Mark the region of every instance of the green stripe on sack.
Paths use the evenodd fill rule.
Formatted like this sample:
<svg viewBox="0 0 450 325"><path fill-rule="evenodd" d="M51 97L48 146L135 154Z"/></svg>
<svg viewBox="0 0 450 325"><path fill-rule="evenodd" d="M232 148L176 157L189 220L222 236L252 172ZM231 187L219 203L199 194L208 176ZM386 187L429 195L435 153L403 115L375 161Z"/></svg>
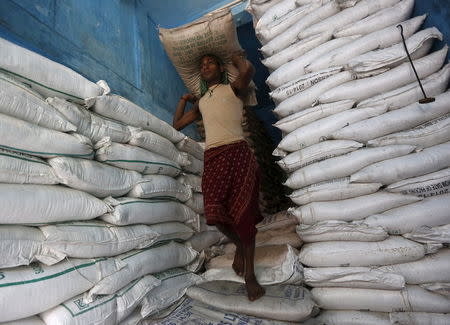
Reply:
<svg viewBox="0 0 450 325"><path fill-rule="evenodd" d="M38 161L31 159L19 157L11 154L8 154L0 153L0 156L4 156L13 158L25 161L27 161L42 164L50 167L51 166L47 163L43 161Z"/></svg>
<svg viewBox="0 0 450 325"><path fill-rule="evenodd" d="M122 296L132 289L142 278L141 278L134 280L134 282L135 283L128 288L123 293L119 294L115 294L109 299L99 304L83 310L77 313L72 312L72 310L63 303L61 304L65 309L69 311L70 314L74 317L79 316L93 309L95 309L109 302L114 299Z"/></svg>
<svg viewBox="0 0 450 325"><path fill-rule="evenodd" d="M58 93L66 95L79 100L84 101L84 99L67 93L60 91L47 86L36 81L23 76L14 72L1 68L0 67L0 71L7 72L5 73L11 74L15 76L26 80L42 87Z"/></svg>
<svg viewBox="0 0 450 325"><path fill-rule="evenodd" d="M44 281L49 279L58 277L65 274L72 272L76 270L88 267L96 264L97 262L106 260L106 258L100 258L102 259L98 259L93 262L80 265L65 270L51 275L36 279L24 281L14 282L10 283L0 284L0 288L3 287L7 287L21 285L32 283L34 283Z"/></svg>
<svg viewBox="0 0 450 325"><path fill-rule="evenodd" d="M180 171L182 171L182 169L172 165L166 163L156 162L145 161L137 160L122 160L116 159L118 160L104 160L104 162L125 162L140 163L157 165L161 165L171 167Z"/></svg>
<svg viewBox="0 0 450 325"><path fill-rule="evenodd" d="M188 274L189 274L193 273L185 269L177 267L178 268L168 269L170 270L160 272L153 274L152 275L159 280L163 281L176 277Z"/></svg>
<svg viewBox="0 0 450 325"><path fill-rule="evenodd" d="M179 243L184 243L184 240L180 239L169 239L171 240L167 240L161 241L152 246L142 249L131 254L123 258L121 258L121 260L125 260L139 254L151 249L152 249L167 245L168 244L173 241Z"/></svg>
<svg viewBox="0 0 450 325"><path fill-rule="evenodd" d="M3 145L0 145L0 148L10 149L9 150L22 152L30 154L50 155L69 157L86 157L93 156L94 154L94 152L93 152L89 154L67 154L55 153L37 152L20 149Z"/></svg>

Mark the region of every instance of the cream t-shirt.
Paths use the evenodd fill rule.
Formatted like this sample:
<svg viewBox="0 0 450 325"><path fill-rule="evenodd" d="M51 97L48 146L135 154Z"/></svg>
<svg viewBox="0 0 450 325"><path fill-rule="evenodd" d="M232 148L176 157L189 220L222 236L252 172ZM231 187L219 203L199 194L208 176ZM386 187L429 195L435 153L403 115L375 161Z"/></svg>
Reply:
<svg viewBox="0 0 450 325"><path fill-rule="evenodd" d="M199 101L199 108L202 116L205 129L206 143L206 149L208 149L219 146L239 141L244 139L242 126L243 114L243 102L235 94L230 84L219 84L216 86L212 86Z"/></svg>

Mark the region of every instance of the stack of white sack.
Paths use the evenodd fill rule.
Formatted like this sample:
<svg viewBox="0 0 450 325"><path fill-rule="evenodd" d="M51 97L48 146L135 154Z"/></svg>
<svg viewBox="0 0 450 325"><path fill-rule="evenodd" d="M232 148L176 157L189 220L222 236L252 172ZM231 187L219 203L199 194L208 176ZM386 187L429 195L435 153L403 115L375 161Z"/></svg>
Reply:
<svg viewBox="0 0 450 325"><path fill-rule="evenodd" d="M316 310L309 291L301 286L303 282L303 269L298 256L298 249L303 244L295 231L297 219L285 210L276 214L267 216L262 222L257 225L258 232L256 236L255 263L255 274L259 283L265 287L267 294L256 302L250 302L247 297L243 277L236 274L232 266L235 254L235 245L228 242L223 236L215 246L210 249L210 255L206 265L206 272L201 275L207 283L188 289L187 295L194 299L193 304L206 304L210 310L223 311L215 315L205 315L206 319L213 317L219 321L225 313L232 315L233 319L237 320L243 317L265 324L285 324L285 321L296 322L304 320L315 314ZM180 311L174 311L170 316L160 320L161 324L170 320L174 321L179 315ZM197 314L193 319L197 321L201 314ZM206 236L203 242L207 242ZM269 309L275 309L271 313ZM182 322L179 324L189 324Z"/></svg>
<svg viewBox="0 0 450 325"><path fill-rule="evenodd" d="M445 63L447 46L430 54L434 40L443 40L443 35L434 27L419 30L426 16L411 17L414 0L337 1L299 0L295 1L282 0L265 11L267 15L254 16L257 35L262 44L263 62L271 72L266 82L272 90L270 94L276 104L275 113L280 119L276 124L284 136L273 154L282 158L277 162L288 175L285 185L293 190L290 197L296 206L289 210L298 218L297 233L305 244L298 255L304 268L304 282L312 288L313 298L323 312L306 324L380 324L425 322L448 323L450 307L447 273L442 269L450 267L450 258L443 246L450 242L449 183L450 151L450 93L446 90L450 77L450 65ZM401 24L407 47L426 94L435 98L434 102L420 104L423 95L405 51L399 26ZM414 280L405 272L428 265L426 277L423 270ZM439 267L430 266L430 260L440 261Z"/></svg>
<svg viewBox="0 0 450 325"><path fill-rule="evenodd" d="M201 191L198 179L202 172L203 149L195 142L140 107L116 95L105 95L101 88L69 69L32 52L0 39L0 46L2 50L0 84L2 95L0 102L0 200L3 208L0 214L0 321L21 324L116 324L125 319L135 310L145 315L156 313L182 298L187 288L202 279L194 273L201 262L198 252L184 244L199 228L199 215L202 211L202 198L193 200L192 190ZM78 104L93 105L95 96L95 113ZM183 175L187 182L176 180L185 172L193 175ZM20 82L23 78L31 85L31 89ZM24 297L28 297L26 306L22 302Z"/></svg>

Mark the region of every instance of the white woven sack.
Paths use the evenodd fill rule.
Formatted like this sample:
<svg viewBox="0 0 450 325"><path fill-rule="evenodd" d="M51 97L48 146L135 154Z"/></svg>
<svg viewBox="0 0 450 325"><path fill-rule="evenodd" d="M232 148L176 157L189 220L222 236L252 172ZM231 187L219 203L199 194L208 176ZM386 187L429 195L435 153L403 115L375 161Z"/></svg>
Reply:
<svg viewBox="0 0 450 325"><path fill-rule="evenodd" d="M255 240L255 244L257 247L277 245L288 245L294 248L300 248L303 243L301 239L298 236L295 231L295 224L285 229L272 230L260 231L256 234ZM233 251L235 251L235 245L230 243L225 245L225 249L230 246L232 247Z"/></svg>
<svg viewBox="0 0 450 325"><path fill-rule="evenodd" d="M31 185L9 184L0 184L0 206L2 206L0 213L0 224L42 224L74 220L87 220L95 218L107 212L108 208L106 204L100 200L87 193L67 188L62 186L50 185Z"/></svg>
<svg viewBox="0 0 450 325"><path fill-rule="evenodd" d="M142 148L130 145L117 143L112 142L109 138L104 138L95 144L96 153L94 158L97 160L123 169L132 170L139 172L142 174L160 174L175 177L181 172L181 168L179 164L165 157Z"/></svg>
<svg viewBox="0 0 450 325"><path fill-rule="evenodd" d="M186 152L189 162L190 163L184 166L183 165L183 170L189 173L202 176L204 169L204 165L203 160L200 160L196 158L192 155Z"/></svg>
<svg viewBox="0 0 450 325"><path fill-rule="evenodd" d="M191 247L199 253L210 248L215 245L224 240L224 235L219 232L220 231L216 231L206 230L208 231L203 231L195 234L188 240L184 243L188 246Z"/></svg>
<svg viewBox="0 0 450 325"><path fill-rule="evenodd" d="M344 221L332 220L324 221L318 222L312 225L308 225L302 224L297 226L296 232L304 242L345 241L361 241L365 242L374 241L384 241L389 235L382 227L376 226L371 227L364 224L360 224L348 223Z"/></svg>
<svg viewBox="0 0 450 325"><path fill-rule="evenodd" d="M204 159L204 148L196 141L186 136L181 140L181 141L176 144L177 149L183 152L186 152L190 154L195 157L195 158L203 161Z"/></svg>
<svg viewBox="0 0 450 325"><path fill-rule="evenodd" d="M388 91L408 84L417 79L408 61L399 66L381 74L368 78L354 80L339 86L326 92L319 97L319 102L326 103L344 99L350 99L359 102L364 99L377 95L385 91ZM419 78L425 78L439 70L441 68L447 54L448 47L446 45L444 48L419 59L413 61Z"/></svg>
<svg viewBox="0 0 450 325"><path fill-rule="evenodd" d="M336 0L336 1L341 9L344 9L352 7L361 0ZM315 0L298 0L295 2L299 5L304 5L309 3Z"/></svg>
<svg viewBox="0 0 450 325"><path fill-rule="evenodd" d="M337 74L342 71L342 67L334 67L322 71L310 73L303 76L297 79L287 83L277 88L271 92L269 94L274 102L278 104L290 97L299 93L311 87L321 81Z"/></svg>
<svg viewBox="0 0 450 325"><path fill-rule="evenodd" d="M45 321L46 325L52 325L71 324L75 325L96 324L117 324L123 319L127 317L140 303L143 299L151 290L159 285L161 282L151 275L148 275L140 279L132 282L124 288L113 294L100 297L94 301L89 303L83 299L83 295L79 295L72 298L55 307L40 314L40 317Z"/></svg>
<svg viewBox="0 0 450 325"><path fill-rule="evenodd" d="M362 325L360 324L369 325L391 325L388 313L361 311L330 310L323 310L318 316L309 320L304 323L304 325Z"/></svg>
<svg viewBox="0 0 450 325"><path fill-rule="evenodd" d="M49 97L56 96L69 99L84 104L86 98L108 93L110 89L103 80L95 84L74 71L63 65L55 62L40 55L10 42L0 37L0 47L2 54L0 61L0 68L2 72L12 75L15 78L28 84L34 90L40 93L45 97Z"/></svg>
<svg viewBox="0 0 450 325"><path fill-rule="evenodd" d="M39 316L33 316L29 317L13 321L9 322L3 322L0 324L5 325L46 325L43 321Z"/></svg>
<svg viewBox="0 0 450 325"><path fill-rule="evenodd" d="M375 193L361 196L344 200L319 202L313 202L297 208L290 208L290 212L296 216L300 223L311 225L319 221L334 220L351 221L361 219L374 214L383 212L387 210L420 201L421 198L414 196L380 191Z"/></svg>
<svg viewBox="0 0 450 325"><path fill-rule="evenodd" d="M44 160L37 157L8 150L0 148L0 183L32 184L57 184L58 180L49 164Z"/></svg>
<svg viewBox="0 0 450 325"><path fill-rule="evenodd" d="M184 135L176 130L170 125L164 121L158 118L145 109L122 97L117 95L109 95L107 96L100 96L95 98L95 103L92 109L97 113L103 116L105 116L129 125L142 128L156 133L166 138L175 143L181 141L184 137Z"/></svg>
<svg viewBox="0 0 450 325"><path fill-rule="evenodd" d="M403 62L407 61L407 55L404 49L404 44L400 42L384 49L374 50L360 55L349 60L345 67L357 74L363 74L372 71L376 71L385 68L393 67ZM405 42L412 59L417 59L425 55L430 49L435 39L442 40L443 35L437 28L433 27L419 31L408 38ZM401 3L406 1L403 0Z"/></svg>
<svg viewBox="0 0 450 325"><path fill-rule="evenodd" d="M42 232L38 228L32 227L2 225L0 228L0 250L2 257L0 261L0 268L5 268L14 267L22 265L28 265L33 262L38 261L47 264L53 264L58 262L64 258L64 256L53 251L43 248L44 236Z"/></svg>
<svg viewBox="0 0 450 325"><path fill-rule="evenodd" d="M279 87L289 82L297 79L306 74L305 67L306 66L315 60L320 56L325 54L337 48L339 48L354 41L358 37L354 36L343 38L333 39L315 48L296 59L293 60L283 65L270 74L266 81L267 85L272 89Z"/></svg>
<svg viewBox="0 0 450 325"><path fill-rule="evenodd" d="M349 109L326 117L315 121L300 127L294 131L286 135L280 142L277 148L291 152L296 151L308 146L313 145L330 138L328 137L337 130L344 128L347 125L371 118L377 116L386 112L387 108L386 106L378 106L361 109Z"/></svg>
<svg viewBox="0 0 450 325"><path fill-rule="evenodd" d="M378 289L393 290L400 290L405 287L405 280L401 275L385 272L369 267L325 267L323 268L305 268L304 271L306 284L312 287L333 287L356 288Z"/></svg>
<svg viewBox="0 0 450 325"><path fill-rule="evenodd" d="M149 292L144 298L141 305L140 313L143 318L145 318L156 314L180 300L185 295L187 288L203 281L203 278L193 273L180 268L175 268L164 272L154 274L152 275L162 282L160 285Z"/></svg>
<svg viewBox="0 0 450 325"><path fill-rule="evenodd" d="M130 127L122 123L99 115L89 111L82 107L60 98L54 97L56 98L47 98L47 102L52 106L66 118L77 127L77 133L84 135L89 138L95 143L105 137L109 137L113 142L126 143L131 139L131 134Z"/></svg>
<svg viewBox="0 0 450 325"><path fill-rule="evenodd" d="M401 157L393 158L370 165L351 175L351 182L378 182L384 184L391 184L409 178L423 175L440 170L444 168L450 167L450 142L446 142L432 147L427 148L422 151Z"/></svg>
<svg viewBox="0 0 450 325"><path fill-rule="evenodd" d="M391 7L387 7L378 11L359 21L351 23L336 30L333 37L344 37L354 35L364 35L389 26L400 23L410 18L413 11L414 4L414 0L402 0L395 4Z"/></svg>
<svg viewBox="0 0 450 325"><path fill-rule="evenodd" d="M415 241L427 244L450 244L450 224L445 225L437 227L433 227L423 226L410 233L403 234L404 237Z"/></svg>
<svg viewBox="0 0 450 325"><path fill-rule="evenodd" d="M318 46L330 40L332 36L330 33L322 33L299 41L284 49L261 61L271 72L284 64L293 60L313 49Z"/></svg>
<svg viewBox="0 0 450 325"><path fill-rule="evenodd" d="M413 144L420 148L426 148L450 141L450 113L420 125L410 130L394 133L368 141L368 146L379 146L397 144Z"/></svg>
<svg viewBox="0 0 450 325"><path fill-rule="evenodd" d="M198 253L194 250L178 243L172 242L164 245L133 251L117 256L118 260L126 264L126 266L117 272L104 278L93 287L87 296L88 298L97 295L112 294L132 281L145 275L166 271L173 268L186 266L190 263L197 257Z"/></svg>
<svg viewBox="0 0 450 325"><path fill-rule="evenodd" d="M274 38L262 46L260 50L265 57L271 56L285 49L299 41L298 34L307 27L312 25L333 15L339 12L340 9L337 1L328 1L320 7L309 13L286 30L278 35ZM327 34L332 35L329 31Z"/></svg>
<svg viewBox="0 0 450 325"><path fill-rule="evenodd" d="M254 22L254 26L256 26L256 23L269 8L282 1L283 0L249 0L247 4L246 11L247 11L253 16Z"/></svg>
<svg viewBox="0 0 450 325"><path fill-rule="evenodd" d="M268 268L276 268L283 264L292 249L298 256L298 251L292 248L288 245L273 245L271 246L261 246L255 248L255 269ZM212 258L206 265L206 269L222 269L227 268L231 269L234 258L234 252L230 252L230 253Z"/></svg>
<svg viewBox="0 0 450 325"><path fill-rule="evenodd" d="M353 107L354 102L349 100L343 100L345 101L334 102L336 103L322 104L318 105L302 110L291 115L285 117L279 120L273 125L285 133L289 133L294 131L300 127L304 126L319 119L324 118L337 113L344 111Z"/></svg>
<svg viewBox="0 0 450 325"><path fill-rule="evenodd" d="M24 85L14 81L2 74L0 74L0 91L1 95L0 104L0 112L7 115L44 127L64 132L77 130L76 126L71 123L62 115L56 110L45 102L44 98L34 92Z"/></svg>
<svg viewBox="0 0 450 325"><path fill-rule="evenodd" d="M238 69L233 64L231 59L234 52L242 50L237 35L236 29L230 8L225 7L208 13L196 20L184 25L172 29L159 28L159 38L167 54L190 93L193 93L197 98L201 98L200 91L200 85L201 79L199 65L201 57L206 54L213 54L219 57L223 63L227 75L230 82L233 82L237 77L239 73ZM257 104L254 85L251 81L247 95L244 102L247 106L253 106ZM182 139L172 142L178 142Z"/></svg>
<svg viewBox="0 0 450 325"><path fill-rule="evenodd" d="M172 307L166 309L159 313L144 320L141 325L167 325L171 324L184 325L196 324L197 325L205 325L227 323L234 325L242 324L275 325L290 325L290 323L269 319L264 319L234 312L226 311L222 309L214 307L206 303L202 303L196 300L186 297L180 304L176 304ZM134 324L123 324L126 325L136 325Z"/></svg>
<svg viewBox="0 0 450 325"><path fill-rule="evenodd" d="M298 257L298 251L289 246L288 247L288 251L283 261L279 265L272 267L255 267L255 274L259 284L264 286L269 285L292 284L301 284L303 277L303 268ZM244 283L244 279L241 277L236 275L235 271L230 267L226 267L222 268L211 268L201 275L207 281L227 281L239 283Z"/></svg>
<svg viewBox="0 0 450 325"><path fill-rule="evenodd" d="M199 301L227 311L242 313L248 315L286 321L298 322L309 318L314 311L315 305L308 290L302 287L290 285L276 286L270 286L266 287L266 294L256 301L250 302L246 294L245 285L241 284L223 281L218 281L214 282L210 282L191 287L187 291L187 295L192 298Z"/></svg>
<svg viewBox="0 0 450 325"><path fill-rule="evenodd" d="M429 283L425 284L422 284L419 286L427 290L447 297L450 298L450 283Z"/></svg>
<svg viewBox="0 0 450 325"><path fill-rule="evenodd" d="M416 80L411 83L404 86L372 97L362 101L357 104L358 108L369 107L376 105L388 105L388 110L392 110L401 108L411 104L423 98L423 94ZM445 91L450 80L450 64L446 64L442 69L426 78L421 80L422 85L426 93L429 97L440 95Z"/></svg>
<svg viewBox="0 0 450 325"><path fill-rule="evenodd" d="M279 104L277 106L274 110L275 114L281 117L284 117L295 113L305 109L316 104L317 100L321 94L353 79L353 75L348 71L344 71L329 77L308 88L301 92L286 99Z"/></svg>
<svg viewBox="0 0 450 325"><path fill-rule="evenodd" d="M424 312L447 313L450 311L450 299L438 294L430 292L418 286L409 285L401 291L391 290L366 289L352 288L315 288L311 291L314 299L323 309L366 310L370 311L387 312L407 311Z"/></svg>
<svg viewBox="0 0 450 325"><path fill-rule="evenodd" d="M269 246L273 246L288 245L292 247L297 249L301 247L303 243L295 231L295 225L291 225L286 228L269 230L263 231L258 231L255 238L255 247ZM235 253L236 249L236 245L230 242L229 242L221 247L224 254Z"/></svg>
<svg viewBox="0 0 450 325"><path fill-rule="evenodd" d="M350 177L344 177L346 178L341 178L314 184L294 191L288 196L296 205L304 205L313 202L328 201L348 199L359 196L371 194L377 191L382 185L381 183L350 183Z"/></svg>
<svg viewBox="0 0 450 325"><path fill-rule="evenodd" d="M413 324L424 324L441 325L445 325L450 323L450 314L435 313L413 312L393 312L389 314L391 322L390 324L406 325Z"/></svg>
<svg viewBox="0 0 450 325"><path fill-rule="evenodd" d="M403 108L388 112L376 117L355 123L333 133L330 138L337 139L342 139L353 140L363 142L392 133L409 129L446 114L450 113L450 105L447 104L450 100L450 92L449 91L437 96L435 102L424 104L414 103Z"/></svg>
<svg viewBox="0 0 450 325"><path fill-rule="evenodd" d="M78 258L91 258L115 256L132 250L146 248L166 240L185 240L191 237L194 231L182 223L174 222L169 222L153 225L139 225L119 226L111 225L102 221L93 221L89 222L75 222L44 226L40 228L46 238L43 247L69 257Z"/></svg>
<svg viewBox="0 0 450 325"><path fill-rule="evenodd" d="M8 269L3 269L1 274L2 282L0 289L0 322L10 321L32 316L54 307L70 298L82 293L94 286L101 279L118 271L121 265L111 259L69 259L51 266L46 266L42 264L36 264ZM28 297L27 305L23 305L24 297Z"/></svg>
<svg viewBox="0 0 450 325"><path fill-rule="evenodd" d="M284 184L293 189L298 189L305 186L329 180L352 175L357 175L358 171L365 167L380 161L384 161L392 158L406 155L414 150L415 146L405 145L392 145L383 147L371 148L365 148L354 151L341 156L331 158L309 165L297 170L291 174ZM375 179L359 179L358 182L371 183L384 183L374 178ZM350 178L352 183L354 178Z"/></svg>
<svg viewBox="0 0 450 325"><path fill-rule="evenodd" d="M6 149L42 157L71 156L92 159L93 155L92 143L87 137L74 133L71 134L49 129L12 117L6 115L0 114L0 147Z"/></svg>
<svg viewBox="0 0 450 325"><path fill-rule="evenodd" d="M257 231L262 231L273 230L282 228L283 229L292 225L298 224L298 222L294 215L293 215L287 211L281 211L272 215L265 216L265 218L261 222L256 225Z"/></svg>
<svg viewBox="0 0 450 325"><path fill-rule="evenodd" d="M425 253L425 247L421 244L411 241L399 236L393 236L381 242L336 241L308 243L303 246L300 252L300 259L303 264L312 267L356 266L367 266L386 265L402 263L418 260L424 257Z"/></svg>
<svg viewBox="0 0 450 325"><path fill-rule="evenodd" d="M402 41L402 39L398 29L395 25L384 28L362 36L350 43L323 55L315 60L305 68L305 71L310 72L316 71L337 65L344 65L351 59L359 55L378 48L385 48ZM408 38L418 30L425 19L427 15L423 15L408 20L402 23L405 38Z"/></svg>
<svg viewBox="0 0 450 325"><path fill-rule="evenodd" d="M172 143L167 139L153 132L149 131L141 131L140 129L132 130L132 137L129 142L129 144L140 147L155 153L174 161L180 165L185 166L189 164L187 153L183 153L178 150L173 143Z"/></svg>
<svg viewBox="0 0 450 325"><path fill-rule="evenodd" d="M256 26L255 30L256 36L262 44L265 44L279 35L285 31L291 26L301 20L310 13L321 6L324 1L326 2L326 0L322 1L313 1L308 4L303 5L294 9L288 13L284 15L262 27Z"/></svg>
<svg viewBox="0 0 450 325"><path fill-rule="evenodd" d="M433 254L427 255L423 258L419 260L411 262L380 267L380 270L386 272L395 273L403 276L408 284L417 284L437 282L450 282L450 276L448 269L450 266L450 248L444 248Z"/></svg>
<svg viewBox="0 0 450 325"><path fill-rule="evenodd" d="M112 207L112 211L100 217L103 220L109 223L117 225L142 224L155 224L163 222L168 222L172 221L183 222L190 225L194 228L198 228L199 219L198 215L184 204L168 199L140 199L124 197L116 198L109 197L104 200L106 204Z"/></svg>
<svg viewBox="0 0 450 325"><path fill-rule="evenodd" d="M259 19L254 29L259 29L273 22L278 20L293 10L298 7L295 0L284 0L280 2L267 9L267 10Z"/></svg>
<svg viewBox="0 0 450 325"><path fill-rule="evenodd" d="M370 226L380 226L382 227L391 234L402 234L414 231L416 229L422 226L427 226L431 227L436 226L440 226L450 224L450 209L449 211L450 194L444 194L423 199L422 201L388 210L380 214L370 216L362 221L364 223Z"/></svg>
<svg viewBox="0 0 450 325"><path fill-rule="evenodd" d="M190 174L182 173L181 175L176 178L176 180L185 185L192 188L193 191L196 192L201 193L202 191L201 184L202 180L201 176Z"/></svg>
<svg viewBox="0 0 450 325"><path fill-rule="evenodd" d="M180 201L185 202L192 197L192 190L188 187L184 185L172 178L168 176L160 175L147 175L129 191L127 195L134 198L163 198L176 199Z"/></svg>
<svg viewBox="0 0 450 325"><path fill-rule="evenodd" d="M334 88L322 94L319 98L319 102L324 103L338 101L344 99L350 99L356 102L366 99L379 94L408 84L417 79L408 61L399 66L381 74L372 77L354 80ZM446 46L440 50L419 59L413 60L415 68L419 78L424 78L438 71L442 66L446 57L448 47Z"/></svg>
<svg viewBox="0 0 450 325"><path fill-rule="evenodd" d="M384 8L392 6L398 2L398 0L363 0L358 2L355 6L344 10L307 28L299 33L299 37L304 38L316 34L327 31L334 31L342 27L347 25L358 21Z"/></svg>
<svg viewBox="0 0 450 325"><path fill-rule="evenodd" d="M298 169L326 159L332 158L354 151L362 147L363 145L357 142L350 140L328 140L307 147L291 153L282 159L278 160L277 163L285 172L292 172Z"/></svg>
<svg viewBox="0 0 450 325"><path fill-rule="evenodd" d="M58 157L49 159L49 163L53 168L61 183L70 187L87 192L97 197L103 198L109 196L122 196L131 190L135 184L142 180L142 175L136 172L122 169L105 164L100 162L67 157Z"/></svg>
<svg viewBox="0 0 450 325"><path fill-rule="evenodd" d="M185 202L185 205L192 209L195 212L199 214L204 214L204 209L203 194L199 193L193 193L191 198Z"/></svg>

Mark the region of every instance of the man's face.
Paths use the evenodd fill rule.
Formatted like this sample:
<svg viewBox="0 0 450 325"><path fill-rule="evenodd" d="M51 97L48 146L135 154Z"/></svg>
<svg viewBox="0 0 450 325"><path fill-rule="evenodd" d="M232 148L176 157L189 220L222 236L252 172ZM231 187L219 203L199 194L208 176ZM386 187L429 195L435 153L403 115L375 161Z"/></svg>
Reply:
<svg viewBox="0 0 450 325"><path fill-rule="evenodd" d="M200 72L201 78L207 82L210 82L215 81L220 82L221 76L223 70L216 60L214 58L207 56L206 56L202 58L200 65Z"/></svg>

